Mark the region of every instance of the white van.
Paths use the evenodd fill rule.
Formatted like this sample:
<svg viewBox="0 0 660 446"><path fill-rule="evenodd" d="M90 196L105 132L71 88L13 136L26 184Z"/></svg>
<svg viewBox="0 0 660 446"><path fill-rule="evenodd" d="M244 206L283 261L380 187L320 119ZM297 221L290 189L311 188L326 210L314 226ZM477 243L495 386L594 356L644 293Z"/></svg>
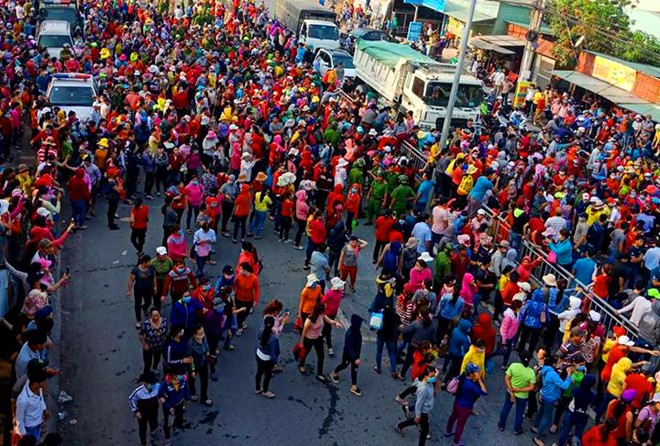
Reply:
<svg viewBox="0 0 660 446"><path fill-rule="evenodd" d="M47 89L46 95L49 101L52 106L58 106L68 114L70 111L74 111L77 117L81 122L85 122L91 117L93 110L93 104L98 93L97 85L91 74L79 73L58 73L51 76L49 85Z"/></svg>
<svg viewBox="0 0 660 446"><path fill-rule="evenodd" d="M41 23L37 39L37 45L46 48L50 56L60 58L60 54L67 43L73 51L73 40L71 36L71 30L70 25L67 21L59 20L46 20Z"/></svg>

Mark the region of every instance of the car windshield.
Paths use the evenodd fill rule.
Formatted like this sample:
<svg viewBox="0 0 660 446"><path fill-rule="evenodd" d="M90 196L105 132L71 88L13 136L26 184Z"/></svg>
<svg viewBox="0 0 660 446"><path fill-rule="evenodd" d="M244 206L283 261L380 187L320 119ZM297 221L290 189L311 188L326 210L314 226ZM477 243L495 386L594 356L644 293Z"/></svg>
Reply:
<svg viewBox="0 0 660 446"><path fill-rule="evenodd" d="M92 106L94 93L92 89L93 88L85 87L61 86L57 86L52 88L50 93L49 102L54 105L75 106Z"/></svg>
<svg viewBox="0 0 660 446"><path fill-rule="evenodd" d="M427 84L425 94L423 98L426 103L431 106L447 106L451 90L451 83L429 82ZM477 107L479 104L483 95L483 91L480 85L467 85L463 84L459 86L455 107Z"/></svg>
<svg viewBox="0 0 660 446"><path fill-rule="evenodd" d="M65 43L72 45L72 42L70 37L66 35L43 35L43 34L39 36L38 42L38 46L39 45L46 48L59 48L63 47Z"/></svg>
<svg viewBox="0 0 660 446"><path fill-rule="evenodd" d="M351 69L355 68L353 64L353 61L351 57L344 54L334 54L333 57L335 65L337 65L341 63L345 69Z"/></svg>
<svg viewBox="0 0 660 446"><path fill-rule="evenodd" d="M326 40L337 40L339 36L337 28L333 26L321 25L310 25L309 28L308 37L310 38Z"/></svg>
<svg viewBox="0 0 660 446"><path fill-rule="evenodd" d="M45 8L41 10L41 15L43 20L59 20L68 22L72 25L76 25L77 19L77 11L73 8Z"/></svg>

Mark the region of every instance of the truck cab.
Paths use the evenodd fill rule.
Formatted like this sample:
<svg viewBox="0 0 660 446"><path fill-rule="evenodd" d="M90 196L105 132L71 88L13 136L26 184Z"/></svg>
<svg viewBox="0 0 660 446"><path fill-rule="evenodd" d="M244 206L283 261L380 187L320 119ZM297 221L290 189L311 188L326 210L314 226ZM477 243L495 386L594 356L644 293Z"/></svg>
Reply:
<svg viewBox="0 0 660 446"><path fill-rule="evenodd" d="M405 111L412 111L414 119L421 127L426 129L441 128L446 117L448 103L453 81L455 66L447 66L447 67L419 68L409 73L405 81L401 99L401 108ZM469 75L461 75L457 98L451 118L452 125L458 126L463 125L470 119L477 121L480 115L479 106L483 96L483 89L479 80Z"/></svg>
<svg viewBox="0 0 660 446"><path fill-rule="evenodd" d="M334 23L326 21L308 19L302 21L298 37L300 43L306 44L315 49L322 48L331 50L340 48L339 33L339 29Z"/></svg>
<svg viewBox="0 0 660 446"><path fill-rule="evenodd" d="M71 36L70 25L68 22L59 20L46 20L41 23L37 37L37 45L45 48L50 56L60 58L61 54L66 44L73 50L74 43Z"/></svg>
<svg viewBox="0 0 660 446"><path fill-rule="evenodd" d="M39 17L41 21L65 21L69 23L72 36L78 27L82 30L82 18L79 12L76 0L39 0Z"/></svg>

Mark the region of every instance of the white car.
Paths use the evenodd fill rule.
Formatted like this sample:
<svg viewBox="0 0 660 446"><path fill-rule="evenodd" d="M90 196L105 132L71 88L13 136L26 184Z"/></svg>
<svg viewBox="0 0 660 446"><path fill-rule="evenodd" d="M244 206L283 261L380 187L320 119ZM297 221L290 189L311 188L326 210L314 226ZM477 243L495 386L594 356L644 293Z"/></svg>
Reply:
<svg viewBox="0 0 660 446"><path fill-rule="evenodd" d="M81 122L85 122L90 118L93 111L93 104L98 91L92 75L80 73L60 73L52 75L47 90L46 95L51 105L60 107L68 115L69 111L74 111L77 117Z"/></svg>
<svg viewBox="0 0 660 446"><path fill-rule="evenodd" d="M61 53L66 44L72 50L74 46L70 31L70 25L67 21L53 20L48 20L41 23L38 34L37 41L37 45L46 48L50 56L60 58Z"/></svg>
<svg viewBox="0 0 660 446"><path fill-rule="evenodd" d="M339 49L334 50L320 49L316 53L314 65L321 76L324 76L329 69L335 68L341 63L344 69L344 74L346 78L355 78L356 72L352 56L347 51Z"/></svg>

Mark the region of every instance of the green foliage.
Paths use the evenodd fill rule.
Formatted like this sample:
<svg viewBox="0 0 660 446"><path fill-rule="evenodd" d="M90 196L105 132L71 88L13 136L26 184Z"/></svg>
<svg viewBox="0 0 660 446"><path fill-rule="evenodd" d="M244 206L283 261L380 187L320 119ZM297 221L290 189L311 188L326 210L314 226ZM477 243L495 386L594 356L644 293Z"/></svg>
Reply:
<svg viewBox="0 0 660 446"><path fill-rule="evenodd" d="M640 31L636 31L632 32L627 32L624 38L633 43L629 45L622 45L618 55L622 59L634 62L644 63L656 66L659 64L660 58L660 40L650 34Z"/></svg>
<svg viewBox="0 0 660 446"><path fill-rule="evenodd" d="M556 39L553 49L553 54L560 66L567 67L574 66L576 55L575 43L580 37L585 36L580 47L587 49L608 54L635 62L648 62L648 49L656 48L657 55L658 41L648 34L630 31L630 20L624 11L624 7L634 7L637 0L550 0L548 7L550 13L546 16L550 26L554 33ZM633 40L634 44L625 43L620 40ZM639 50L644 47L644 51Z"/></svg>

